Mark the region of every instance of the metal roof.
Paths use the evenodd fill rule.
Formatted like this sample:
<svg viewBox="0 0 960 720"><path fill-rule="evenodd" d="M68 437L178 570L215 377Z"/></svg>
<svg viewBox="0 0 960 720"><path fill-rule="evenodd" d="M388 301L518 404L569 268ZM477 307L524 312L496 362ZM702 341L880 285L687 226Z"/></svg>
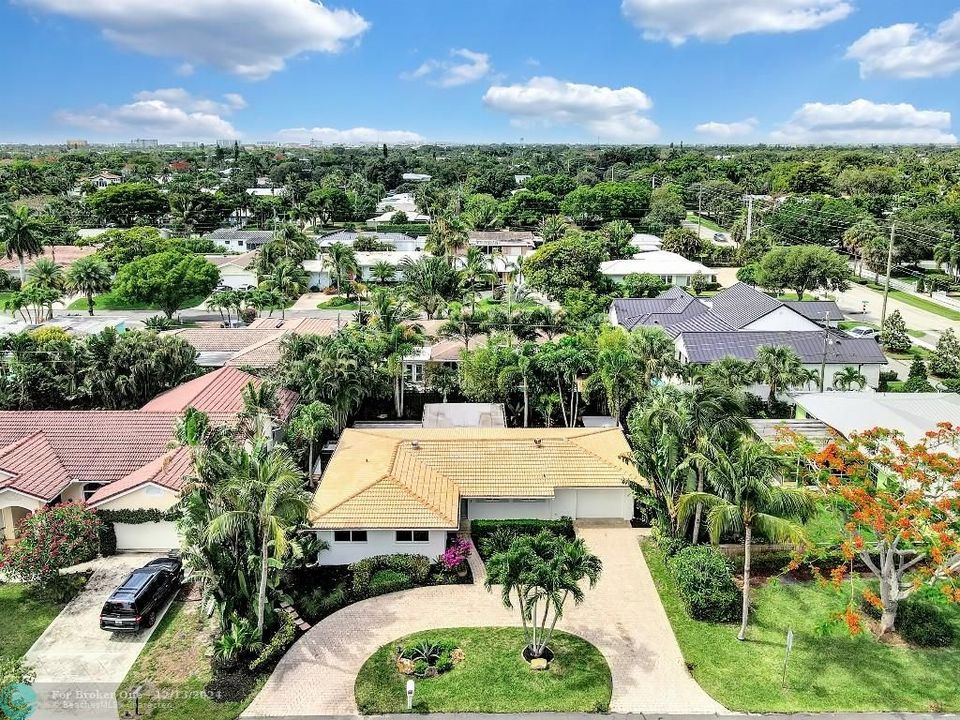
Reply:
<svg viewBox="0 0 960 720"><path fill-rule="evenodd" d="M729 325L735 328L742 328L784 305L782 302L743 283L738 282L714 296L711 301L711 311Z"/></svg>
<svg viewBox="0 0 960 720"><path fill-rule="evenodd" d="M834 301L815 300L811 301L784 301L783 304L805 317L813 321L822 323L826 314L827 321L841 321L845 318L837 305Z"/></svg>
<svg viewBox="0 0 960 720"><path fill-rule="evenodd" d="M741 331L715 332L684 332L680 337L686 352L687 360L692 363L707 363L726 357L733 357L748 360L755 359L757 348L763 345L791 347L805 364L820 363L824 358L823 331ZM874 339L851 338L831 332L828 337L829 341L826 348L826 364L886 364L887 360Z"/></svg>

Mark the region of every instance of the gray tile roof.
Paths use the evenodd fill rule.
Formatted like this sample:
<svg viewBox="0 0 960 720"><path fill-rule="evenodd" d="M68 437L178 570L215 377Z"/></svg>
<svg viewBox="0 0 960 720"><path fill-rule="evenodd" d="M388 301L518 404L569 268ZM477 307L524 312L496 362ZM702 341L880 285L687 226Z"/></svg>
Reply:
<svg viewBox="0 0 960 720"><path fill-rule="evenodd" d="M767 315L782 306L782 302L743 283L738 282L714 296L711 302L711 310L728 324L739 329Z"/></svg>
<svg viewBox="0 0 960 720"><path fill-rule="evenodd" d="M325 244L330 244L339 242L349 244L355 242L359 234L368 237L372 237L384 242L394 243L399 242L410 242L415 241L415 237L403 233L395 232L389 232L367 231L360 232L354 231L338 231L321 237L319 240Z"/></svg>
<svg viewBox="0 0 960 720"><path fill-rule="evenodd" d="M231 228L220 228L207 235L205 237L215 240L245 240L248 247L263 245L273 239L273 232L269 230L239 230Z"/></svg>
<svg viewBox="0 0 960 720"><path fill-rule="evenodd" d="M834 322L842 321L845 317L835 302L831 301L813 300L815 301L784 301L785 305L798 313L811 320L822 324L826 312L829 321Z"/></svg>
<svg viewBox="0 0 960 720"><path fill-rule="evenodd" d="M697 314L669 327L668 332L675 337L685 332L728 332L736 330L720 318L708 311L705 312Z"/></svg>
<svg viewBox="0 0 960 720"><path fill-rule="evenodd" d="M819 331L740 331L714 332L685 332L679 337L686 350L687 360L692 363L708 363L728 356L748 360L755 359L757 348L762 345L785 346L793 348L805 364L820 363L823 357L823 333ZM887 360L876 341L871 339L852 338L831 332L826 354L826 364L886 364Z"/></svg>

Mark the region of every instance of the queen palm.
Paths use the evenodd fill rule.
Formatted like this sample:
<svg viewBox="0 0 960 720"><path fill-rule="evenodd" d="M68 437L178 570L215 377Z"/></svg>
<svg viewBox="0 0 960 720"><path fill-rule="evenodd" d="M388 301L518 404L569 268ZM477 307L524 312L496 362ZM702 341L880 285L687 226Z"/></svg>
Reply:
<svg viewBox="0 0 960 720"><path fill-rule="evenodd" d="M628 333L617 326L602 329L597 339L596 359L594 372L588 377L587 384L588 390L600 388L604 393L611 416L615 419L617 426L621 425L623 411L629 401L643 393L639 359L634 350L634 346Z"/></svg>
<svg viewBox="0 0 960 720"><path fill-rule="evenodd" d="M404 258L399 266L403 274L403 290L410 300L421 306L429 319L433 319L446 302L459 298L462 291L459 272L442 258L431 256L424 256L415 261L408 257Z"/></svg>
<svg viewBox="0 0 960 720"><path fill-rule="evenodd" d="M778 391L802 384L806 378L801 359L792 348L785 346L761 345L757 349L754 364L755 381L769 386L768 406L772 408L776 400Z"/></svg>
<svg viewBox="0 0 960 720"><path fill-rule="evenodd" d="M42 255L45 239L47 235L47 228L37 213L25 206L14 208L8 207L0 216L0 239L4 244L7 259L17 258L19 265L19 275L21 284L26 284L26 277L25 258Z"/></svg>
<svg viewBox="0 0 960 720"><path fill-rule="evenodd" d="M103 260L95 255L91 255L78 260L68 269L65 279L66 288L71 292L85 295L87 302L89 315L94 316L94 295L109 292L112 282L112 275L109 265Z"/></svg>
<svg viewBox="0 0 960 720"><path fill-rule="evenodd" d="M478 289L495 281L496 276L491 269L491 261L482 251L480 247L470 247L467 251L461 271L461 282L464 288L470 291L471 312L475 311L476 293Z"/></svg>
<svg viewBox="0 0 960 720"><path fill-rule="evenodd" d="M370 275L378 284L383 285L393 281L396 275L396 269L394 265L386 261L377 261L370 269Z"/></svg>
<svg viewBox="0 0 960 720"><path fill-rule="evenodd" d="M394 406L397 417L403 417L404 404L403 358L413 352L423 341L423 327L418 323L412 322L416 317L416 312L409 304L381 290L374 293L371 303L371 323L378 332L385 348L388 372L393 380L394 392Z"/></svg>
<svg viewBox="0 0 960 720"><path fill-rule="evenodd" d="M847 366L835 373L833 377L833 384L836 389L845 391L850 390L855 386L861 391L867 383L867 379L860 371L853 367Z"/></svg>
<svg viewBox="0 0 960 720"><path fill-rule="evenodd" d="M353 248L342 243L334 243L328 249L325 259L336 288L337 294L341 294L341 285L344 280L359 272L359 265Z"/></svg>
<svg viewBox="0 0 960 720"><path fill-rule="evenodd" d="M539 225L538 232L544 243L551 242L562 239L565 235L569 226L565 219L559 215L545 216L541 221Z"/></svg>
<svg viewBox="0 0 960 720"><path fill-rule="evenodd" d="M257 625L259 636L263 636L268 583L271 567L278 573L279 565L291 550L291 535L298 525L305 520L309 503L309 494L303 490L303 477L285 446L270 447L264 439L257 439L249 449L242 447L232 453L227 480L221 492L226 510L212 519L206 533L208 544L214 544L243 535L255 538L259 548L259 570L257 600Z"/></svg>
<svg viewBox="0 0 960 720"><path fill-rule="evenodd" d="M40 257L28 272L28 286L55 293L58 300L64 286L63 269L49 258ZM47 319L53 319L53 300L47 306Z"/></svg>
<svg viewBox="0 0 960 720"><path fill-rule="evenodd" d="M749 617L750 595L751 546L754 531L761 533L768 541L802 543L805 539L803 523L816 512L816 497L808 489L777 484L785 468L783 457L778 455L764 442L742 439L731 451L714 445L694 455L706 468L714 493L695 492L682 495L678 505L678 519L682 524L701 504L707 511L707 520L711 541L716 545L724 533L743 534L744 552L741 626L737 639L745 641Z"/></svg>
<svg viewBox="0 0 960 720"><path fill-rule="evenodd" d="M661 378L676 371L679 365L676 359L676 350L674 342L662 328L654 326L638 326L631 331L631 343L643 376L643 389L649 388L654 378Z"/></svg>
<svg viewBox="0 0 960 720"><path fill-rule="evenodd" d="M741 359L727 356L703 366L698 377L701 381L732 389L740 389L749 385L753 382L754 371L751 363ZM688 365L684 367L702 367Z"/></svg>
<svg viewBox="0 0 960 720"><path fill-rule="evenodd" d="M298 407L289 425L290 430L294 437L308 444L308 479L313 481L314 465L314 456L315 444L322 436L325 431L334 427L334 420L329 406L317 401Z"/></svg>

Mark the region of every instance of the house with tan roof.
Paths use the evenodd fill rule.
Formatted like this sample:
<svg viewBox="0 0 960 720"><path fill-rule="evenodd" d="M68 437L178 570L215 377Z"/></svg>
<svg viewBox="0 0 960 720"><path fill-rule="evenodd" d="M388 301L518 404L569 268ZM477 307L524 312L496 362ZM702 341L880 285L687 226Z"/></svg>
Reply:
<svg viewBox="0 0 960 720"><path fill-rule="evenodd" d="M347 429L343 433L323 475L312 502L309 517L311 527L330 547L319 557L324 564L344 564L374 555L411 552L434 557L444 552L448 532L457 530L464 522L475 519L536 518L633 518L633 494L628 482L645 483L630 461L630 448L620 428L463 428Z"/></svg>
<svg viewBox="0 0 960 720"><path fill-rule="evenodd" d="M151 400L140 410L102 411L0 411L0 522L5 540L13 539L18 522L38 508L63 502L85 502L93 508L108 510L168 510L177 502L191 467L190 451L185 448L171 448L177 421L189 406L205 412L215 424L233 424L243 407L242 390L249 382L258 385L263 381L236 368L222 368L190 381ZM119 550L166 550L180 545L173 522L163 521L129 525L115 522ZM280 390L277 421L285 421L292 412L299 396L290 390Z"/></svg>

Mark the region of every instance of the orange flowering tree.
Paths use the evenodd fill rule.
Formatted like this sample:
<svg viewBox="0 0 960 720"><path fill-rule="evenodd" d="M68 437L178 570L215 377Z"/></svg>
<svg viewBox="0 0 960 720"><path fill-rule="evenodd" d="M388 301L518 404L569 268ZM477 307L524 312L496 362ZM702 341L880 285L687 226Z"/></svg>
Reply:
<svg viewBox="0 0 960 720"><path fill-rule="evenodd" d="M811 462L818 485L842 512L844 521L840 551L847 562L858 558L879 581L879 595L869 590L864 591L864 599L882 611L879 634L884 634L894 626L899 602L925 584L937 584L952 601L960 602L960 590L955 581L960 568L960 428L942 422L917 442L907 442L899 431L878 428L854 434L848 439L838 438L819 451L807 444L805 454ZM850 607L845 618L855 632L859 629L859 618ZM842 578L845 568L839 567L831 574L835 583Z"/></svg>

